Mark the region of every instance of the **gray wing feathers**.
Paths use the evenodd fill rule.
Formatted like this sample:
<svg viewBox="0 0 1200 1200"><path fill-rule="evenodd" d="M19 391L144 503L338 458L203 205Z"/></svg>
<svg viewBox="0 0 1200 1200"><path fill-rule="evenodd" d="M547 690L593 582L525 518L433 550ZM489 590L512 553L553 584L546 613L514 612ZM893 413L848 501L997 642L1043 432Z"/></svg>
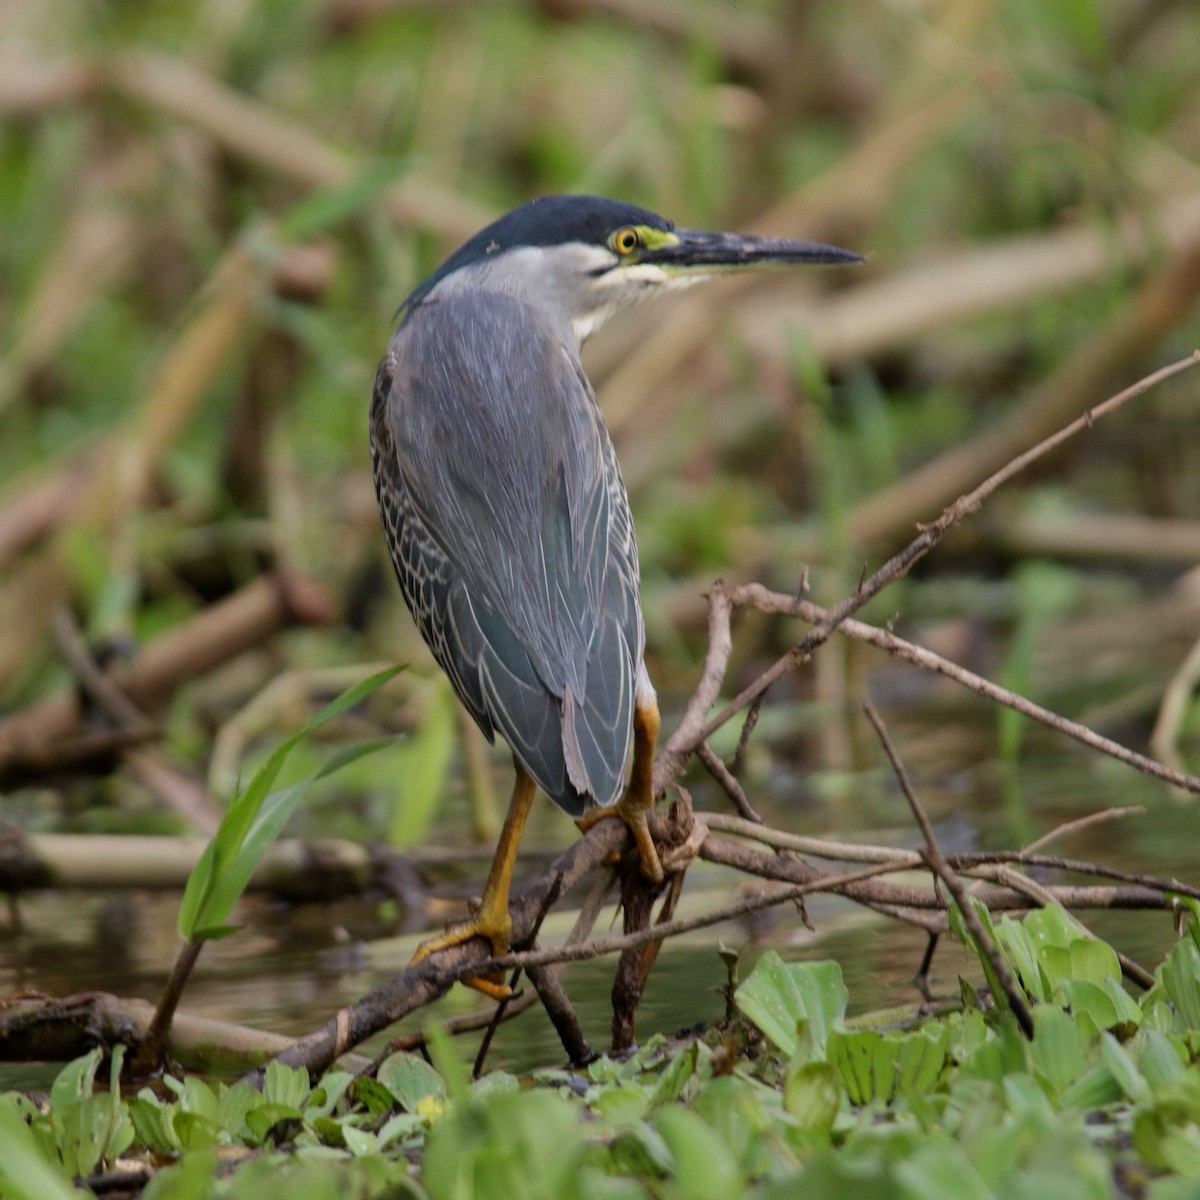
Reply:
<svg viewBox="0 0 1200 1200"><path fill-rule="evenodd" d="M567 811L580 812L588 796L606 805L618 797L630 748L634 681L644 639L637 593L636 555L612 447L589 386L574 357L513 298L466 294L424 304L403 326L379 375L371 425L377 488L398 578L422 633L469 711L489 737L498 729L537 783Z"/></svg>

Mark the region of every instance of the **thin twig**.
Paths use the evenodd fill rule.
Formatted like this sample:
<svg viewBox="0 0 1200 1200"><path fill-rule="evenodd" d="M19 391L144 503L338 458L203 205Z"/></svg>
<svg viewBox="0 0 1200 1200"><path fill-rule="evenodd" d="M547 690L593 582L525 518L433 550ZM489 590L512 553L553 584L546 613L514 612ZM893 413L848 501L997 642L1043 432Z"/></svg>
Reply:
<svg viewBox="0 0 1200 1200"><path fill-rule="evenodd" d="M697 756L703 765L731 799L743 819L759 825L764 825L763 817L754 809L740 783L723 761L712 749L708 743L704 742L698 747Z"/></svg>
<svg viewBox="0 0 1200 1200"><path fill-rule="evenodd" d="M1143 815L1146 811L1144 806L1135 805L1120 807L1112 807L1062 823L1033 841L1022 851L1020 855L1030 854L1061 838L1074 835L1085 829L1136 815Z"/></svg>
<svg viewBox="0 0 1200 1200"><path fill-rule="evenodd" d="M930 822L911 784L906 771L895 750L879 713L869 699L864 701L863 708L875 731L925 839L927 847L924 857L929 866L944 883L955 899L964 921L1003 989L1013 1012L1027 1037L1032 1040L1034 1033L1033 1017L1022 994L998 949L975 912L962 881L946 860L941 850Z"/></svg>
<svg viewBox="0 0 1200 1200"><path fill-rule="evenodd" d="M993 700L1138 770L1188 791L1200 794L1200 778L1176 770L1099 734L1082 724L1055 713L922 647L875 626L848 618L837 627L843 635L874 645L905 661L940 674L989 699ZM757 583L738 587L731 595L735 605L753 607L761 611L790 613L812 623L824 625L832 612L807 601L770 591Z"/></svg>
<svg viewBox="0 0 1200 1200"><path fill-rule="evenodd" d="M657 940L673 937L735 919L740 916L790 902L816 891L833 890L895 871L907 869L907 863L900 862L876 864L838 875L824 876L812 882L793 886L773 893L758 894L694 917L677 919L662 925L655 925L632 934L597 940L578 947L563 947L508 955L484 962L483 969L490 971L513 967L588 960L641 947ZM463 969L464 976L480 969Z"/></svg>
<svg viewBox="0 0 1200 1200"><path fill-rule="evenodd" d="M1153 387L1200 364L1200 350L1154 372L1087 411L1083 415L1017 457L947 507L935 521L921 528L919 535L833 608L826 610L811 631L699 729L672 741L672 767L677 759L680 770L686 757L743 709L767 692L783 675L806 661L814 650L826 641L838 627L890 584L901 578L943 538L946 532L965 517L975 512L1000 486L1081 430L1090 429L1096 420ZM675 777L672 773L655 791ZM725 604L730 598L722 591ZM724 623L728 630L728 611ZM714 655L710 644L710 663ZM1194 789L1200 791L1200 779ZM706 661L705 676L710 672Z"/></svg>

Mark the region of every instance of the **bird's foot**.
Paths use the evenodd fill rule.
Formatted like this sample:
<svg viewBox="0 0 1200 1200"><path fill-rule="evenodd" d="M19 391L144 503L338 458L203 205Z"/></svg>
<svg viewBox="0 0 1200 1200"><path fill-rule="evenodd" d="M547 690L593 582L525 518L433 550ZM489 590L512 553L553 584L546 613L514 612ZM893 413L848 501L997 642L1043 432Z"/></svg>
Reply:
<svg viewBox="0 0 1200 1200"><path fill-rule="evenodd" d="M416 965L434 953L460 945L477 936L490 940L493 957L502 957L509 952L511 945L511 918L506 907L489 906L486 901L465 920L449 926L445 931L421 942L409 965ZM503 971L492 975L467 977L460 982L497 1001L510 999L513 995L512 989L504 982Z"/></svg>
<svg viewBox="0 0 1200 1200"><path fill-rule="evenodd" d="M577 827L585 834L601 820L612 818L619 819L628 827L638 851L642 875L651 882L657 884L663 882L664 874L662 863L648 827L648 814L653 805L652 801L647 802L645 797L635 795L632 789L627 789L622 798L615 806L595 809L577 820Z"/></svg>

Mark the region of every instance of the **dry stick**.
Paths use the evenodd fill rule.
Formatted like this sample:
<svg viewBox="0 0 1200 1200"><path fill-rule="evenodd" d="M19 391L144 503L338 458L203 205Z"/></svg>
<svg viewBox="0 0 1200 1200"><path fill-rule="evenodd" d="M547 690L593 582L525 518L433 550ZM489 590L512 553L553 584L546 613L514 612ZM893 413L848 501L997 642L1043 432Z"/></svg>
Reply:
<svg viewBox="0 0 1200 1200"><path fill-rule="evenodd" d="M107 773L118 758L127 750L160 740L161 732L156 726L138 732L122 729L109 729L83 732L49 745L27 745L0 763L0 793L32 784L40 784L53 777L72 777L97 772ZM0 874L6 873L8 864L0 862Z"/></svg>
<svg viewBox="0 0 1200 1200"><path fill-rule="evenodd" d="M895 750L882 719L870 699L863 702L863 708L879 739L926 842L924 859L952 894L964 921L1004 990L1011 1008L1027 1037L1032 1041L1034 1028L1032 1015L1005 961L975 911L961 879L951 867L942 853L931 824L911 784L906 771Z"/></svg>
<svg viewBox="0 0 1200 1200"><path fill-rule="evenodd" d="M1128 748L1078 723L1053 712L972 672L945 658L876 626L848 618L839 624L838 631L845 636L874 645L903 660L943 675L979 694L1013 709L1084 744L1143 772L1191 792L1200 793L1200 778L1186 774ZM731 593L732 602L768 612L790 613L823 628L833 613L808 601L770 591L758 584L747 584ZM1191 366L1193 358L1181 361Z"/></svg>
<svg viewBox="0 0 1200 1200"><path fill-rule="evenodd" d="M54 616L54 632L62 655L87 692L116 724L138 734L158 731L145 715L97 663L70 611L63 606ZM169 759L163 750L134 748L125 753L125 761L139 779L170 808L201 832L210 835L216 833L221 817L207 792Z"/></svg>
<svg viewBox="0 0 1200 1200"><path fill-rule="evenodd" d="M1133 808L1110 810L1071 822L1051 832L1028 848L1012 851L963 852L949 855L948 859L954 869L966 874L975 874L979 868L995 865L1014 864L1100 877L1143 888L1167 890L1200 900L1200 889L1176 880L1165 881L1143 873L1131 872L1087 861L1034 853L1034 847L1048 839L1112 817L1127 815L1140 810ZM833 861L860 862L899 862L907 856L908 865L915 868L923 864L919 852L865 844L857 844L796 835L764 826L758 826L727 814L705 813L702 818L709 829L732 833L778 849L786 849Z"/></svg>
<svg viewBox="0 0 1200 1200"><path fill-rule="evenodd" d="M771 893L754 895L693 917L676 919L628 934L590 942L578 947L562 947L511 954L486 961L483 968L490 971L519 966L524 967L555 963L582 961L639 948L651 943L722 923L750 913L794 901L814 892L830 890L835 892L881 875L911 869L906 861L874 864L857 870L834 875L827 875ZM471 975L471 969L463 968L463 975Z"/></svg>
<svg viewBox="0 0 1200 1200"><path fill-rule="evenodd" d="M11 996L0 1000L0 1042L7 1062L26 1061L59 1062L76 1059L97 1045L112 1046L123 1044L135 1051L152 1019L154 1007L146 1001L96 991L64 997L51 997L36 993ZM290 1047L293 1038L228 1022L178 1013L172 1024L168 1052L172 1060L186 1070L206 1073L227 1072L234 1067L245 1069L263 1063ZM355 1068L366 1063L355 1056Z"/></svg>
<svg viewBox="0 0 1200 1200"><path fill-rule="evenodd" d="M297 1041L279 1060L317 1073L359 1042L444 994L459 979L487 971L593 959L603 954L619 952L821 891L840 894L936 933L947 928L941 900L928 889L892 884L873 877L912 868L909 854L842 874L824 874L799 860L766 853L711 835L700 848L700 857L764 878L793 884L774 895L752 897L703 916L653 927L636 934L581 945L526 952L489 960L487 942L479 938L439 953L400 973L358 1004L340 1011L319 1030ZM626 831L613 822L601 822L557 859L547 872L530 883L511 903L515 941L526 935L544 897L560 873L567 889L592 871L625 843ZM1046 889L1063 907L1090 908L1166 909L1174 885L1159 880L1152 886L1101 887L1062 886ZM992 888L981 897L992 911L1013 911L1029 907L1028 898L1008 888ZM652 814L652 832L659 841L671 832L663 814ZM261 1084L261 1071L247 1078Z"/></svg>
<svg viewBox="0 0 1200 1200"><path fill-rule="evenodd" d="M332 621L337 608L327 590L317 580L276 573L263 577L199 612L196 616L147 645L130 663L115 666L109 671L116 685L134 704L151 709L165 701L182 681L201 675L246 650L256 647L276 632L293 624L324 624ZM79 727L83 716L77 695L69 691L36 704L0 722L0 769L27 750L72 735Z"/></svg>
<svg viewBox="0 0 1200 1200"><path fill-rule="evenodd" d="M488 956L487 940L477 938L432 955L398 974L355 1005L342 1009L319 1029L297 1041L279 1060L292 1067L303 1065L315 1074L326 1069L336 1058L371 1035L444 995L457 980L479 972L479 966ZM519 943L529 932L546 896L561 874L563 891L567 891L623 845L627 831L616 822L601 822L555 860L549 869L525 887L510 903L514 941ZM246 1078L257 1086L262 1082L262 1072L256 1072ZM665 822L655 820L655 825L665 829Z"/></svg>
<svg viewBox="0 0 1200 1200"><path fill-rule="evenodd" d="M1139 909L1162 909L1168 907L1167 894L1200 895L1200 889L1180 885L1173 881L1155 879L1116 886L1060 884L1048 889L1064 908ZM730 840L709 835L699 853L701 858L760 877L788 883L810 884L829 877L802 860L767 853ZM945 919L912 920L929 911L944 908L936 896L923 888L878 881L826 889L884 912L886 906L913 912L894 915L930 929L945 929ZM993 889L980 894L991 910L1009 911L1027 907L1026 900L1006 889ZM996 856L978 855L950 856L951 865L968 875L982 861L994 861ZM909 870L925 864L913 861L913 851L898 851L895 858L896 870ZM1095 866L1092 873L1102 877L1118 874ZM1059 865L1062 860L1051 860L1051 865Z"/></svg>
<svg viewBox="0 0 1200 1200"><path fill-rule="evenodd" d="M1027 854L1034 854L1045 846L1064 837L1073 835L1085 829L1131 816L1144 815L1146 811L1145 807L1140 805L1113 807L1061 823L1033 841L1019 853L1023 857Z"/></svg>
<svg viewBox="0 0 1200 1200"><path fill-rule="evenodd" d="M709 743L705 742L698 747L697 756L702 764L727 794L744 819L758 825L765 825L763 818L753 807L740 783L723 761L712 749ZM745 727L750 728L749 717Z"/></svg>
<svg viewBox="0 0 1200 1200"><path fill-rule="evenodd" d="M679 724L655 760L652 783L653 793L657 796L682 772L691 753L707 739L701 734L707 714L719 696L732 646L730 626L731 600L719 579L714 584L709 594L709 643L701 676Z"/></svg>
<svg viewBox="0 0 1200 1200"><path fill-rule="evenodd" d="M983 502L1003 484L1060 444L1127 402L1155 386L1200 364L1199 351L1152 373L1098 405L1014 459L945 509L936 521L922 528L918 536L861 584L856 591L828 610L807 636L778 660L714 717L708 721L686 747L687 754L766 691L785 674L808 659L813 650L825 642L839 626L888 585L907 574L915 564L936 545L951 527L978 509Z"/></svg>

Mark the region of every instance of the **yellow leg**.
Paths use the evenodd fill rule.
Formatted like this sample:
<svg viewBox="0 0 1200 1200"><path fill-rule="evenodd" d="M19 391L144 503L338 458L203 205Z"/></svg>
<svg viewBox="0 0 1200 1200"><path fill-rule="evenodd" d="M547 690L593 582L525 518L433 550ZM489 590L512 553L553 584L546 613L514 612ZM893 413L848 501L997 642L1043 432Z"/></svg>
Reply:
<svg viewBox="0 0 1200 1200"><path fill-rule="evenodd" d="M511 918L509 910L510 883L522 835L536 791L535 784L517 764L515 786L479 907L468 919L421 943L412 961L414 965L433 953L465 942L476 936L486 937L491 943L493 956L499 957L508 953L511 942ZM496 999L505 999L512 993L503 982L480 977L467 979L462 982Z"/></svg>
<svg viewBox="0 0 1200 1200"><path fill-rule="evenodd" d="M645 877L655 883L661 882L664 876L662 865L648 828L647 816L654 803L652 778L656 744L661 723L657 705L635 709L634 726L635 741L633 764L629 783L620 801L613 808L599 809L587 814L576 823L585 832L601 819L618 817L627 825L638 849L642 872Z"/></svg>

